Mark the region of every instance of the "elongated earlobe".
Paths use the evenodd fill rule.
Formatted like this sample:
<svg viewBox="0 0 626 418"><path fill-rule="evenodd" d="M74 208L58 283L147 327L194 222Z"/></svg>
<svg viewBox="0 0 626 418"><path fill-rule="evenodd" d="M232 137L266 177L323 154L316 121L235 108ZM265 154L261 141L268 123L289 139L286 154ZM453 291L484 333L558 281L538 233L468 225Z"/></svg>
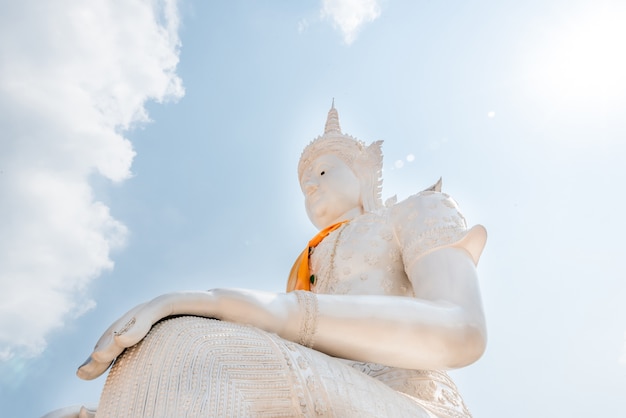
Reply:
<svg viewBox="0 0 626 418"><path fill-rule="evenodd" d="M382 207L382 202L381 198L382 190L382 164L383 160L382 147L383 140L379 140L374 142L365 148L355 162L355 167L358 171L357 176L360 180L361 184L361 197L364 210L368 212L373 211Z"/></svg>

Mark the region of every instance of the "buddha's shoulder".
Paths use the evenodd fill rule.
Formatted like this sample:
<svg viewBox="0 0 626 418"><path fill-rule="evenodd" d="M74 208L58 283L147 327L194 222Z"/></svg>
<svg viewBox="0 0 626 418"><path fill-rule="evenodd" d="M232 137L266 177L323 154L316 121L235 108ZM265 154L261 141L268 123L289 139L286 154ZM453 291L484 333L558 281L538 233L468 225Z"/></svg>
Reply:
<svg viewBox="0 0 626 418"><path fill-rule="evenodd" d="M458 206L455 200L448 194L443 192L439 189L432 187L408 197L398 202L396 199L390 199L386 204L386 209L392 217L414 214L413 215L428 213L432 214L437 213L447 213L451 211L458 212Z"/></svg>

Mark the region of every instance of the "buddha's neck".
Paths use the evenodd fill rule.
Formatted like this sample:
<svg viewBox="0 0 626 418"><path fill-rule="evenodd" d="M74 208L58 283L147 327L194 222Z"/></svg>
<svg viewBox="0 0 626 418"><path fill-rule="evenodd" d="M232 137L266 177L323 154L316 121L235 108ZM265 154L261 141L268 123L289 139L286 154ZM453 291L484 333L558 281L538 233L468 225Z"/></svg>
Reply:
<svg viewBox="0 0 626 418"><path fill-rule="evenodd" d="M330 225L340 222L345 221L349 221L355 218L363 213L363 208L359 206L352 209L348 211L341 215L330 223Z"/></svg>

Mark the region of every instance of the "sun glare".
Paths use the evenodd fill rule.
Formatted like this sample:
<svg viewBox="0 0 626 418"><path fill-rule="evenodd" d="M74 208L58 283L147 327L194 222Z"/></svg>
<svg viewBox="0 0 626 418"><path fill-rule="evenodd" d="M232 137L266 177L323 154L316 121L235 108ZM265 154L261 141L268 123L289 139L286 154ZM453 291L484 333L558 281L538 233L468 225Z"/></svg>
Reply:
<svg viewBox="0 0 626 418"><path fill-rule="evenodd" d="M526 58L533 92L560 104L572 104L576 105L587 102L594 103L600 101L609 104L623 97L626 92L626 24L626 6L605 7L598 3L593 9L581 10L542 33L542 38L534 41L535 48Z"/></svg>

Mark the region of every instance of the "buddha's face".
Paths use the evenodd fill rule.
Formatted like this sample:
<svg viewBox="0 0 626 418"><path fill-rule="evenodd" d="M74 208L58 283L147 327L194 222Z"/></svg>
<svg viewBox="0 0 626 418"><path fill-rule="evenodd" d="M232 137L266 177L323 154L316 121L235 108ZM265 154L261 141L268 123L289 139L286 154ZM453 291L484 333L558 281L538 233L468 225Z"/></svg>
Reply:
<svg viewBox="0 0 626 418"><path fill-rule="evenodd" d="M308 217L317 228L321 229L338 220L342 215L351 210L362 206L359 180L353 172L341 159L334 155L328 154L317 158L305 170L300 180L301 187L305 197L305 204Z"/></svg>

